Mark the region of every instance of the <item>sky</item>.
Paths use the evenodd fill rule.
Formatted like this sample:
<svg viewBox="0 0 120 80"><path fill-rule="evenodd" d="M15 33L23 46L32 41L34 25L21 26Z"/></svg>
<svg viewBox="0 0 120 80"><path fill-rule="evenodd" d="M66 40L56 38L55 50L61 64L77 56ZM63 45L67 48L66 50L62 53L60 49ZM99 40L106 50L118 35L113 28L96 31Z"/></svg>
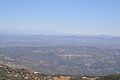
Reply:
<svg viewBox="0 0 120 80"><path fill-rule="evenodd" d="M58 34L56 33L74 34L78 34L97 35L111 35L120 36L120 0L0 0L0 33L13 33L18 34L16 33L23 34L34 34L49 33Z"/></svg>

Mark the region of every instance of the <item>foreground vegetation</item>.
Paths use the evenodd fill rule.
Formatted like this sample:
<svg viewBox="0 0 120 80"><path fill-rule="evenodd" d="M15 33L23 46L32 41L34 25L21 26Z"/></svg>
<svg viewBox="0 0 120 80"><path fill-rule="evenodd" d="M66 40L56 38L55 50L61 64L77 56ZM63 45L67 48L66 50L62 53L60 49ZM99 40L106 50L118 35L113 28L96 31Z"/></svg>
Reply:
<svg viewBox="0 0 120 80"><path fill-rule="evenodd" d="M2 65L1 63L0 68L0 80L120 80L120 74L116 74L104 76L71 76L65 75L63 76L59 74L60 75L54 75L50 76L38 73L39 72L30 72L29 70L23 69L14 69L9 67L5 65Z"/></svg>

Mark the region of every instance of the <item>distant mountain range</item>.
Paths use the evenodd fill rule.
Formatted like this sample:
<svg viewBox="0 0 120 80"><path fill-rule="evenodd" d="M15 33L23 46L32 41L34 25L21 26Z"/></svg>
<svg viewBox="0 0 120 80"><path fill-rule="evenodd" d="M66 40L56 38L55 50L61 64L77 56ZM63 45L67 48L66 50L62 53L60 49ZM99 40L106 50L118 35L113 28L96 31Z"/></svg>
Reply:
<svg viewBox="0 0 120 80"><path fill-rule="evenodd" d="M31 71L35 71L47 74L67 74L71 75L86 74L94 74L99 75L115 73L120 73L120 38L118 37L100 36L66 36L38 35L0 35L0 63L8 65L15 68L23 68L27 69Z"/></svg>

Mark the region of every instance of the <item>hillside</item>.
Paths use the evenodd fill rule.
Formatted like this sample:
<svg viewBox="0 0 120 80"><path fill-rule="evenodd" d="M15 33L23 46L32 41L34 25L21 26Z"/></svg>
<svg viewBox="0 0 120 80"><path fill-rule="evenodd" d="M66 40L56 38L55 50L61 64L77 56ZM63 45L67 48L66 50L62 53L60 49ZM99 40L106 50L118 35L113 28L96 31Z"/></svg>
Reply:
<svg viewBox="0 0 120 80"><path fill-rule="evenodd" d="M41 75L39 74L33 73L25 69L14 69L2 64L0 64L0 80L43 80L44 76L45 75Z"/></svg>
<svg viewBox="0 0 120 80"><path fill-rule="evenodd" d="M26 69L18 69L12 68L2 64L0 64L0 80L120 80L120 74L115 74L103 76L93 76L87 75L89 76L84 75L80 76L81 75L73 75L75 76L71 75L72 76L67 75L63 74L65 75L58 74L52 75L47 75L41 74L37 72L32 72Z"/></svg>

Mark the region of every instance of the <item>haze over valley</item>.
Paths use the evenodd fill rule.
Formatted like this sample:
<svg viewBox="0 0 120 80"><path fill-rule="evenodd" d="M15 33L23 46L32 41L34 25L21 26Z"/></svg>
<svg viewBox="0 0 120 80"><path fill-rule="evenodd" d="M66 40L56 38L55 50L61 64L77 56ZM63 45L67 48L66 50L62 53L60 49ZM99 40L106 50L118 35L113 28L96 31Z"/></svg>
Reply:
<svg viewBox="0 0 120 80"><path fill-rule="evenodd" d="M22 68L28 69L32 71L35 71L47 74L67 74L71 75L86 74L92 75L93 74L99 75L115 73L119 73L120 71L120 46L120 37L116 37L96 36L61 36L41 35L31 36L25 35L27 36L21 35L0 35L0 63L4 64L17 68L17 67Z"/></svg>

